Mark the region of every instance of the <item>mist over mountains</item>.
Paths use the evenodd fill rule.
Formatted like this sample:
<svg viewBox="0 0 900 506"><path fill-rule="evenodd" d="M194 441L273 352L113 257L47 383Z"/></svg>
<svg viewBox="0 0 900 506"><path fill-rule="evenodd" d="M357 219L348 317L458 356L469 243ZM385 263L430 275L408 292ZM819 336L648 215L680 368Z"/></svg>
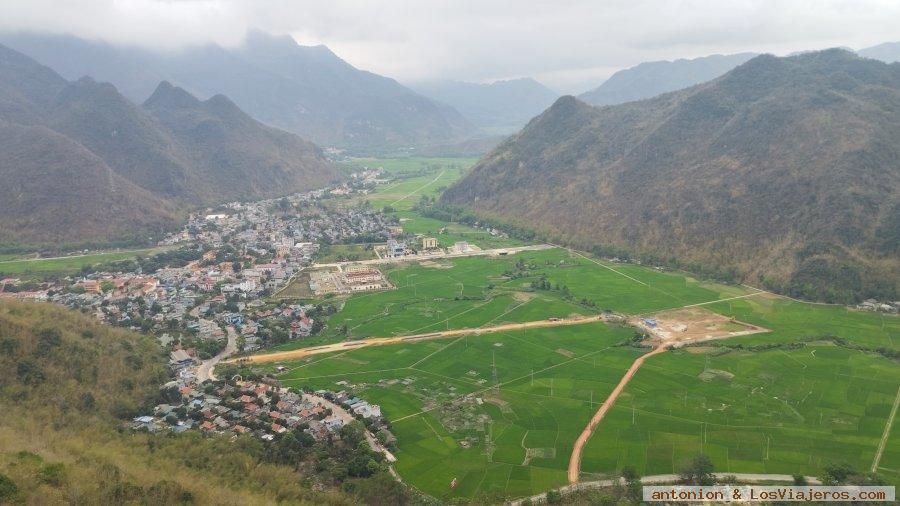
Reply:
<svg viewBox="0 0 900 506"><path fill-rule="evenodd" d="M222 93L257 120L300 135L321 145L360 148L401 147L451 142L471 136L476 129L455 110L416 93L392 79L354 68L324 46L300 46L289 36L275 36L253 30L241 46L233 48L210 45L186 48L178 51L151 51L65 36L25 33L0 35L1 42L47 65L69 80L88 75L100 81L109 81L133 102L142 103L153 91L156 83L166 80L203 99Z"/></svg>
<svg viewBox="0 0 900 506"><path fill-rule="evenodd" d="M492 134L509 134L521 128L532 118L550 106L559 94L531 78L521 78L485 84L444 80L418 83L412 86L415 90L428 97L450 105L477 126Z"/></svg>

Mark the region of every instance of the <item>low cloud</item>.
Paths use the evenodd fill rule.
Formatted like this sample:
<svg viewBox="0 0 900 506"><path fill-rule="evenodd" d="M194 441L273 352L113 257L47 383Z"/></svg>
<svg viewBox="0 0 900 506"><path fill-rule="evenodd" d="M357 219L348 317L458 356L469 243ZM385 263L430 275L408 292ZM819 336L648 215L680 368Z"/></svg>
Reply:
<svg viewBox="0 0 900 506"><path fill-rule="evenodd" d="M3 0L0 4L0 30L51 32L164 50L209 43L231 46L239 44L248 30L256 28L275 33L290 33L302 44L324 43L354 65L405 81L444 78L479 81L532 75L565 92L592 79L599 81L617 69L646 61L749 51L784 53L800 50L838 46L863 47L898 38L896 27L900 25L900 2L875 0L841 0L631 1L545 0L525 2L514 0L473 1L469 0L389 1L334 0L327 2L276 0Z"/></svg>

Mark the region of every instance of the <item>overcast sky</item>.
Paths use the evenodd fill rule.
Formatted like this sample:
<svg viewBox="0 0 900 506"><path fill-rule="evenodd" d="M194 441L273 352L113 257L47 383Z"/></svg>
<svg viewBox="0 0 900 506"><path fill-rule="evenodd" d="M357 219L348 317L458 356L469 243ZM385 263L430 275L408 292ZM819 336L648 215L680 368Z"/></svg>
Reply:
<svg viewBox="0 0 900 506"><path fill-rule="evenodd" d="M531 75L561 92L577 92L598 84L616 70L647 61L750 51L784 54L792 51L839 46L859 48L900 39L900 0L670 0L592 0L393 0L318 0L0 0L0 30L38 30L170 50L203 43L238 45L248 29L258 28L274 33L289 33L301 44L325 44L353 65L407 82L435 78L482 81Z"/></svg>

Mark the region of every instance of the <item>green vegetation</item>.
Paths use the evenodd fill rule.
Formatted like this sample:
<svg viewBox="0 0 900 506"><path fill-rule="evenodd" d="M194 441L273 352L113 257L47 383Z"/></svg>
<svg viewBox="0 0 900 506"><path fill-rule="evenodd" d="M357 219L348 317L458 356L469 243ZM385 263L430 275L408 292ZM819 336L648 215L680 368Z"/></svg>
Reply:
<svg viewBox="0 0 900 506"><path fill-rule="evenodd" d="M141 255L150 255L162 251L161 247L135 250L115 251L41 259L13 259L0 261L0 275L22 277L32 277L61 276L78 273L85 267L91 267L102 264L131 259Z"/></svg>
<svg viewBox="0 0 900 506"><path fill-rule="evenodd" d="M583 472L609 474L629 464L645 475L677 473L684 463L700 452L709 456L719 472L795 474L818 475L829 463L848 462L856 469L869 470L900 382L900 369L897 364L870 353L861 353L825 342L812 342L798 347L784 346L761 351L733 350L719 348L685 349L653 357L639 371L588 444L583 457ZM881 458L882 476L896 483L899 477L894 470L900 464L895 450Z"/></svg>
<svg viewBox="0 0 900 506"><path fill-rule="evenodd" d="M886 300L900 299L900 208L896 196L900 190L897 164L900 131L894 118L878 111L891 110L900 98L900 76L894 67L837 48L788 57L758 56L713 81L646 100L599 108L570 97L563 97L519 133L482 158L477 166L442 195L441 203L468 207L469 211L577 248L618 255L627 250L646 263L664 265L730 281L744 281L795 297L848 304L870 297ZM862 138L850 125L862 125L873 134Z"/></svg>
<svg viewBox="0 0 900 506"><path fill-rule="evenodd" d="M712 311L767 328L773 332L732 338L651 357L635 377L585 449L583 466L588 478L615 475L628 465L641 474L679 474L702 452L718 471L818 475L832 462L846 462L855 469L866 470L871 464L900 382L896 359L900 320L896 316L795 301L745 287L702 282L681 273L589 259L561 249L522 252L508 257L476 257L397 265L387 273L397 290L351 296L327 324L326 340L399 335L580 314L596 314L603 310L641 315L697 303ZM291 385L349 391L381 406L398 437L395 468L408 483L442 500L462 498L488 502L540 493L565 483L565 468L572 443L593 412L640 351L615 344L630 341L634 330L594 324L510 332L356 350L291 362L280 379ZM879 469L881 478L895 483L899 456L893 431Z"/></svg>
<svg viewBox="0 0 900 506"><path fill-rule="evenodd" d="M316 262L321 263L338 262L364 260L371 259L376 257L372 244L338 244L334 245L322 245L316 255Z"/></svg>
<svg viewBox="0 0 900 506"><path fill-rule="evenodd" d="M169 378L165 358L154 338L113 328L80 314L47 304L0 302L0 410L5 415L0 418L0 502L31 504L266 504L276 502L290 504L349 504L367 503L408 504L410 493L390 478L376 456L362 442L361 428L357 423L345 427L339 443L310 445L308 439L285 435L269 446L250 436L235 440L193 432L154 435L121 429L123 424L161 400L159 386Z"/></svg>
<svg viewBox="0 0 900 506"><path fill-rule="evenodd" d="M366 349L311 358L293 364L280 378L286 385L336 390L351 388L355 394L380 405L391 422L399 443L395 468L411 485L441 500L472 498L488 501L533 494L564 483L569 452L586 419L612 389L628 365L645 350L621 345L630 341L632 329L592 324L495 334ZM451 490L450 484L454 477L459 485Z"/></svg>

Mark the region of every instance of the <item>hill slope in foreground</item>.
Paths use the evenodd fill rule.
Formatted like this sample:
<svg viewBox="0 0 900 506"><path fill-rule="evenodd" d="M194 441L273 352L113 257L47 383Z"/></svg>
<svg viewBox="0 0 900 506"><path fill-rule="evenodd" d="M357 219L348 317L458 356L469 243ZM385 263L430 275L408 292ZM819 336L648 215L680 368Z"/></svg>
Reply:
<svg viewBox="0 0 900 506"><path fill-rule="evenodd" d="M0 411L5 415L0 418L0 503L51 504L269 504L277 502L291 504L357 504L362 496L351 496L326 487L323 492L309 489L310 476L300 470L301 464L286 465L271 462L260 442L252 439L233 441L192 432L156 436L144 433L119 432L120 423L159 398L159 385L168 378L166 359L153 337L108 327L78 313L47 304L0 301ZM355 492L361 493L376 482L356 482Z"/></svg>
<svg viewBox="0 0 900 506"><path fill-rule="evenodd" d="M859 58L844 50L831 50L786 58L759 56L714 81L648 100L598 109L566 96L479 162L470 174L444 193L443 202L470 206L482 215L538 230L550 237L599 252L621 254L623 248L654 261L678 264L702 273L755 282L799 296L845 302L865 295L896 299L900 280L900 122L900 66Z"/></svg>

